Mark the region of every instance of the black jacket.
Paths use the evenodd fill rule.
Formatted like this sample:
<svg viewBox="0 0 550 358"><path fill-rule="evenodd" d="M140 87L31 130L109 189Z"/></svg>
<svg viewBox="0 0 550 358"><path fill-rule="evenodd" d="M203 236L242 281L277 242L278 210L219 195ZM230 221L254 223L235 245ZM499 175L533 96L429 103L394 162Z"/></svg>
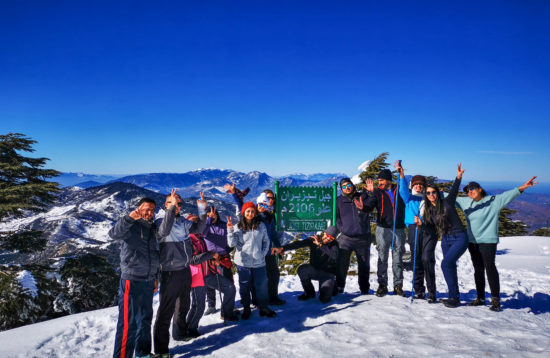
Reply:
<svg viewBox="0 0 550 358"><path fill-rule="evenodd" d="M359 200L360 196L365 204L368 198L366 193L362 193L354 192L353 196L351 199L345 195L342 195L337 198L336 209L337 210L336 225L338 230L345 235L351 237L359 237L370 236L370 222L368 210L365 208L362 210L357 209L353 199Z"/></svg>
<svg viewBox="0 0 550 358"><path fill-rule="evenodd" d="M134 220L128 215L121 217L111 229L108 233L112 239L121 241L120 261L121 273L121 279L149 281L156 278L159 270L159 253L157 240L170 234L175 216L175 211L170 211L166 218L160 226L142 219Z"/></svg>
<svg viewBox="0 0 550 358"><path fill-rule="evenodd" d="M364 201L365 207L369 212L376 208L377 212L377 226L385 228L393 228L393 224L395 212L395 208L389 195L387 192L376 187L373 192L369 196L367 202ZM397 213L395 227L398 228L404 228L405 209L406 205L397 191L397 186L393 185L391 189L394 195L394 198L397 198Z"/></svg>
<svg viewBox="0 0 550 358"><path fill-rule="evenodd" d="M303 240L298 240L284 246L282 247L286 251L306 247L310 247L310 264L315 268L319 270L333 274L336 274L336 263L339 247L336 239L327 245L318 246L314 244L313 239L308 238Z"/></svg>

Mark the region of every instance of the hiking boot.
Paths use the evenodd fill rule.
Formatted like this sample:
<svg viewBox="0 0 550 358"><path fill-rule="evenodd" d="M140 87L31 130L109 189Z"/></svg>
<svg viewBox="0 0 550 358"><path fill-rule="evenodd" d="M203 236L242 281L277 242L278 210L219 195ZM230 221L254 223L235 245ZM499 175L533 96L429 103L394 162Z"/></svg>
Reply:
<svg viewBox="0 0 550 358"><path fill-rule="evenodd" d="M433 304L433 303L437 303L437 299L435 294L429 294L428 297L428 303Z"/></svg>
<svg viewBox="0 0 550 358"><path fill-rule="evenodd" d="M233 313L232 315L228 315L221 318L225 321L223 322L232 322L237 321L239 320L239 316L237 314Z"/></svg>
<svg viewBox="0 0 550 358"><path fill-rule="evenodd" d="M485 306L486 303L484 298L476 298L475 300L469 303L468 302L468 306Z"/></svg>
<svg viewBox="0 0 550 358"><path fill-rule="evenodd" d="M394 287L394 295L405 297L405 293L403 292L402 285L397 285L395 286Z"/></svg>
<svg viewBox="0 0 550 358"><path fill-rule="evenodd" d="M332 297L333 296L327 295L319 295L319 299L321 303L327 303L331 301Z"/></svg>
<svg viewBox="0 0 550 358"><path fill-rule="evenodd" d="M498 312L502 311L502 309L500 303L500 299L497 297L492 297L490 305L490 310L495 311L493 312Z"/></svg>
<svg viewBox="0 0 550 358"><path fill-rule="evenodd" d="M333 291L333 296L337 296L339 294L343 294L344 292L344 287L340 287L334 286Z"/></svg>
<svg viewBox="0 0 550 358"><path fill-rule="evenodd" d="M244 320L248 320L250 318L251 312L250 308L249 307L245 307L242 312L241 318Z"/></svg>
<svg viewBox="0 0 550 358"><path fill-rule="evenodd" d="M308 300L312 298L315 298L315 294L314 293L312 294L304 292L304 293L299 296L298 295L298 300L299 300L303 301Z"/></svg>
<svg viewBox="0 0 550 358"><path fill-rule="evenodd" d="M267 307L262 307L264 308L260 308L259 315L262 317L274 318L276 316L276 312Z"/></svg>
<svg viewBox="0 0 550 358"><path fill-rule="evenodd" d="M366 287L366 288L360 290L362 296L363 295L368 295L369 293L369 291L370 287Z"/></svg>
<svg viewBox="0 0 550 358"><path fill-rule="evenodd" d="M269 305L276 305L274 306L282 305L286 304L286 301L281 299L278 297L275 298L270 300L269 301Z"/></svg>
<svg viewBox="0 0 550 358"><path fill-rule="evenodd" d="M208 315L213 314L217 312L217 309L215 307L211 306L210 306L205 310L204 315Z"/></svg>
<svg viewBox="0 0 550 358"><path fill-rule="evenodd" d="M414 295L414 299L426 299L426 297L425 292L419 292Z"/></svg>
<svg viewBox="0 0 550 358"><path fill-rule="evenodd" d="M460 306L461 304L459 299L453 298L449 298L447 299L443 299L441 300L444 305L449 308L455 308Z"/></svg>
<svg viewBox="0 0 550 358"><path fill-rule="evenodd" d="M379 285L379 286L376 292L376 296L381 297L385 296L388 292L387 286L383 285Z"/></svg>

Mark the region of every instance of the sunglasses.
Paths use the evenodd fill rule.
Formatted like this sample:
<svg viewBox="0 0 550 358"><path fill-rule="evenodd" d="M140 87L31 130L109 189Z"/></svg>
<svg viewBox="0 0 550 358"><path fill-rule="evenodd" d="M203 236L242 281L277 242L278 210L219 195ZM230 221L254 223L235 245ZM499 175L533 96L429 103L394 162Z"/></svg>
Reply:
<svg viewBox="0 0 550 358"><path fill-rule="evenodd" d="M426 191L426 195L436 195L437 191Z"/></svg>
<svg viewBox="0 0 550 358"><path fill-rule="evenodd" d="M468 187L468 192L473 191L479 188L475 187Z"/></svg>
<svg viewBox="0 0 550 358"><path fill-rule="evenodd" d="M342 185L342 189L347 189L352 187L352 184L344 184L346 185Z"/></svg>
<svg viewBox="0 0 550 358"><path fill-rule="evenodd" d="M263 203L259 203L258 206L263 208L267 209L269 208L268 204Z"/></svg>

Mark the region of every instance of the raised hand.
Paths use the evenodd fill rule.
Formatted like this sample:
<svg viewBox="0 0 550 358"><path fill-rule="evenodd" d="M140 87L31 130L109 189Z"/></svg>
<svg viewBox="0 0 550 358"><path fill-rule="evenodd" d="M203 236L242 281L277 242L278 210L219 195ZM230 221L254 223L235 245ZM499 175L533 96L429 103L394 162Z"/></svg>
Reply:
<svg viewBox="0 0 550 358"><path fill-rule="evenodd" d="M216 217L216 210L213 206L209 209L211 210L207 213L207 216L213 219Z"/></svg>
<svg viewBox="0 0 550 358"><path fill-rule="evenodd" d="M461 179L463 174L465 171L465 170L461 168L461 163L458 163L457 166L457 179Z"/></svg>
<svg viewBox="0 0 550 358"><path fill-rule="evenodd" d="M129 214L129 215L133 220L137 220L141 218L142 217L138 207Z"/></svg>
<svg viewBox="0 0 550 358"><path fill-rule="evenodd" d="M362 198L360 195L359 200L355 199L354 198L354 203L356 207L358 210L362 210L364 206L363 203Z"/></svg>
<svg viewBox="0 0 550 358"><path fill-rule="evenodd" d="M191 221L196 223L199 219L199 217L193 214L191 214L187 216L187 220Z"/></svg>
<svg viewBox="0 0 550 358"><path fill-rule="evenodd" d="M401 178L405 177L404 176L404 171L402 166L399 160L397 160L394 162L394 166L398 172Z"/></svg>
<svg viewBox="0 0 550 358"><path fill-rule="evenodd" d="M202 207L205 211L207 203L206 202L204 199L204 192L200 192L200 199L197 200L197 205L200 209Z"/></svg>
<svg viewBox="0 0 550 358"><path fill-rule="evenodd" d="M235 184L233 183L231 184L226 184L225 183L224 188L228 193L233 194L235 193Z"/></svg>
<svg viewBox="0 0 550 358"><path fill-rule="evenodd" d="M274 255L281 255L283 252L285 250L281 247L277 248L272 248L271 250L271 254Z"/></svg>
<svg viewBox="0 0 550 358"><path fill-rule="evenodd" d="M322 242L317 235L315 235L311 236L312 239L314 244L318 246L321 246Z"/></svg>
<svg viewBox="0 0 550 358"><path fill-rule="evenodd" d="M227 216L226 218L227 222L227 229L230 230L234 227L233 226L232 217Z"/></svg>
<svg viewBox="0 0 550 358"><path fill-rule="evenodd" d="M374 180L369 178L365 180L365 187L367 191L372 192L374 191Z"/></svg>
<svg viewBox="0 0 550 358"><path fill-rule="evenodd" d="M536 178L536 176L533 176L533 177L521 186L518 188L520 192L522 192L526 189L530 187L533 187L537 185L539 183L534 181Z"/></svg>

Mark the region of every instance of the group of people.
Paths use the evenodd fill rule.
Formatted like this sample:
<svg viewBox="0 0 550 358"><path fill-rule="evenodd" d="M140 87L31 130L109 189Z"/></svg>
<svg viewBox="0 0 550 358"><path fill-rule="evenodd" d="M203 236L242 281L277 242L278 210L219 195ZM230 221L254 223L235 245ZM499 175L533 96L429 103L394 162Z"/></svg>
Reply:
<svg viewBox="0 0 550 358"><path fill-rule="evenodd" d="M241 191L232 184L224 186L238 207L239 218L222 220L214 206L208 206L202 192L197 203L198 215L181 213L182 199L174 189L166 198L163 211L155 217L156 202L149 198L141 198L136 209L120 218L109 232L110 237L121 242L120 263L119 312L113 357L149 357L154 343L154 357L169 357L170 324L173 340L188 340L199 336L198 325L203 314L215 313L216 290L221 298L221 317L225 322L249 319L252 313L251 306L257 306L260 317L273 318L277 314L269 306L286 304L278 295L279 275L278 259L284 252L306 247L310 248L310 261L300 265L297 272L304 290L297 300L307 300L317 297L312 280L319 281L319 300L325 304L344 290L352 252L356 253L360 294L369 294L371 231L370 213L376 209L376 247L378 251L378 287L375 293L379 298L388 294L388 258L392 251L393 295L405 296L403 289L403 255L406 238L414 255L414 298L437 302L435 279L435 246L440 237L444 257L441 266L448 288L448 298L440 300L448 307L460 306L456 261L468 249L471 253L478 297L468 305L485 305L485 272L490 285L492 310L500 310L498 271L494 263L498 238L498 215L501 209L526 189L537 184L534 177L521 186L498 195L488 196L478 183L471 182L463 188L469 197L457 197L464 171L458 164L456 178L447 196L420 175L412 176L411 191L400 162L395 163L399 178L395 184L390 170L382 169L378 175L376 188L372 179L366 179L362 193L348 177L340 181L341 194L336 201L336 223L321 233L284 245L280 243L281 233L277 232L274 212L276 200L274 192L267 188L254 202L244 202L248 190ZM242 311L234 310L236 290L233 278L233 265L237 271ZM153 297L160 281L159 304L151 338L151 328L153 316ZM467 229L462 223L455 207L461 208L466 217ZM233 261L229 254L234 250Z"/></svg>

